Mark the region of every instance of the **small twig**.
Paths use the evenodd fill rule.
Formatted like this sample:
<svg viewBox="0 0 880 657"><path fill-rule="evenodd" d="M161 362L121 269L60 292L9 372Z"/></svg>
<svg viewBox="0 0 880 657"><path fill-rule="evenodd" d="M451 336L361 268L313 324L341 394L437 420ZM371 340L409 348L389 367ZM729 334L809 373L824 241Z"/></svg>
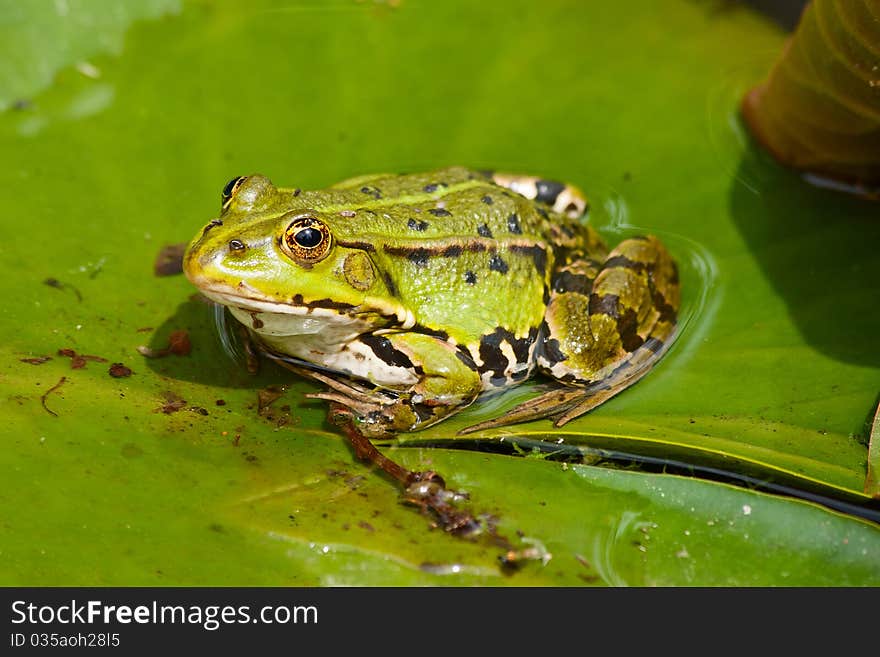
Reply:
<svg viewBox="0 0 880 657"><path fill-rule="evenodd" d="M436 525L448 533L464 538L474 538L481 535L492 545L501 548L505 553L498 558L504 568L516 568L526 561L536 559L531 549L519 550L505 537L497 533L491 520L479 519L469 510L457 507L458 503L468 499L468 495L447 488L443 477L434 471L411 471L382 454L369 439L358 430L350 410L340 404L332 403L329 414L332 423L340 427L348 438L358 459L370 462L378 467L402 486L404 501L418 507L425 513L433 517Z"/></svg>
<svg viewBox="0 0 880 657"><path fill-rule="evenodd" d="M46 402L48 395L52 393L61 387L66 381L66 376L62 376L57 383L45 392L41 397L41 403L43 407L46 411L52 415L57 417L57 413L53 411L48 407Z"/></svg>
<svg viewBox="0 0 880 657"><path fill-rule="evenodd" d="M408 486L415 480L414 476L420 474L409 470L383 455L356 427L347 409L340 405L332 404L330 413L332 421L340 427L348 438L355 451L355 455L359 460L368 461L377 466L394 479L404 486Z"/></svg>

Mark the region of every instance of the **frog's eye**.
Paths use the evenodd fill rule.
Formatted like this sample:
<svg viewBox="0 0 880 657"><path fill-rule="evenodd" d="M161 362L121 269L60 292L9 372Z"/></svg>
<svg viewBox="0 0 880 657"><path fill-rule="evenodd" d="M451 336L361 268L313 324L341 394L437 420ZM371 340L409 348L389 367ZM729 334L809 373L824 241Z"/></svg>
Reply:
<svg viewBox="0 0 880 657"><path fill-rule="evenodd" d="M223 209L225 209L241 186L248 178L248 176L239 176L232 179L225 185L221 194L221 205Z"/></svg>
<svg viewBox="0 0 880 657"><path fill-rule="evenodd" d="M281 241L282 250L295 260L306 263L313 263L319 261L328 254L331 244L331 236L328 227L321 221L311 216L297 216L287 227Z"/></svg>

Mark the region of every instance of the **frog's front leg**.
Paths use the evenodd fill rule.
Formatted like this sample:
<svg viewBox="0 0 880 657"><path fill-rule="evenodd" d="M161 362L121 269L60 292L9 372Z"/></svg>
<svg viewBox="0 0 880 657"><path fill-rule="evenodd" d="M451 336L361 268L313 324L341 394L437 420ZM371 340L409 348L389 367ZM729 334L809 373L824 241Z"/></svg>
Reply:
<svg viewBox="0 0 880 657"><path fill-rule="evenodd" d="M377 373L382 367L405 370L416 378L415 382L403 390L391 389L379 382L380 387L373 389L325 376L314 377L326 383L331 390L309 396L339 403L351 411L358 430L367 437L374 439L427 427L464 408L474 401L483 387L475 364L450 343L429 335L409 332L374 336L361 336L353 346L360 353L371 353L373 358L371 379L378 379Z"/></svg>

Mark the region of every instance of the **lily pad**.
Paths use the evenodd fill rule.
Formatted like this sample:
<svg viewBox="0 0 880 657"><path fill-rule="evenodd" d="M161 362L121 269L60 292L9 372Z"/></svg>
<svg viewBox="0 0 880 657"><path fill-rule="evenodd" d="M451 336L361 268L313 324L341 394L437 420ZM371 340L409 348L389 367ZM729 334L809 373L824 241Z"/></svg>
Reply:
<svg viewBox="0 0 880 657"><path fill-rule="evenodd" d="M69 2L70 19L59 21L45 3L21 3L2 26L0 82L0 144L8 162L2 190L0 399L4 420L0 583L6 584L179 585L493 584L504 585L878 585L880 540L878 525L812 503L691 477L555 462L532 445L571 446L584 460L613 452L743 476L836 500L866 514L877 509L865 487L870 424L880 386L880 306L873 302L880 273L878 206L808 186L751 145L737 115L741 95L765 74L787 35L741 4L636 1L617 8L601 3L449 2L149 3L127 2L118 21L90 20L93 4ZM674 347L642 382L560 431L545 421L461 438L455 432L535 392L532 385L479 405L440 425L382 448L412 468L435 468L506 536L540 548L545 557L512 572L499 568L497 547L446 535L401 501L393 483L357 462L343 437L326 423L324 404L303 397L318 388L268 365L254 377L226 353L212 311L181 276L154 276L154 261L164 247L186 241L217 212L223 183L241 173L262 172L280 184L311 188L365 172L419 170L451 164L531 172L574 182L591 196L591 222L612 242L639 231L661 235L682 265L684 319ZM185 333L191 349L163 350ZM59 350L107 359L74 361ZM501 454L516 439L523 458ZM117 364L132 371L127 377L110 374Z"/></svg>

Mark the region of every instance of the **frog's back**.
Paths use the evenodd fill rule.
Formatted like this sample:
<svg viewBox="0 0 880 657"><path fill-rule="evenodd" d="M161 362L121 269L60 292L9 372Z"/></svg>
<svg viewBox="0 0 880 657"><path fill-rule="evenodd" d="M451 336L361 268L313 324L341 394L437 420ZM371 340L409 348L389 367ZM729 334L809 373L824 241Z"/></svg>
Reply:
<svg viewBox="0 0 880 657"><path fill-rule="evenodd" d="M522 340L523 345L532 345L541 327L554 264L568 251L598 240L593 232L574 219L550 211L548 206L493 183L491 173L455 167L420 174L364 176L342 182L323 192L303 192L300 201L333 218L332 232L339 245L362 248L369 253L389 292L411 310L419 325L428 331L444 333L455 342L479 349L480 341L488 335L503 334L508 341Z"/></svg>
<svg viewBox="0 0 880 657"><path fill-rule="evenodd" d="M529 199L493 182L491 172L458 167L450 167L429 172L399 175L387 174L361 176L343 181L325 190L304 191L298 200L300 204L340 217L331 227L334 234L344 241L398 242L405 243L434 240L481 240L541 242L551 247L572 246L584 229L578 220L550 212L544 203Z"/></svg>

